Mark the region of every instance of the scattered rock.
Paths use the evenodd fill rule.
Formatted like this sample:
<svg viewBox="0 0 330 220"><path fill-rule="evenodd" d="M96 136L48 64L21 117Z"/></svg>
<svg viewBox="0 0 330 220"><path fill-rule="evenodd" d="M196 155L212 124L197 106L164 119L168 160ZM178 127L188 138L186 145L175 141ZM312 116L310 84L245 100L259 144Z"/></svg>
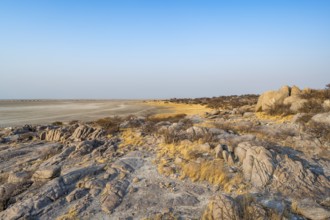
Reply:
<svg viewBox="0 0 330 220"><path fill-rule="evenodd" d="M272 158L272 154L262 146L255 146L246 150L245 159L244 157L243 164L242 164L244 176L246 180L251 182L253 185L261 187L267 185L272 177L275 167L274 162Z"/></svg>
<svg viewBox="0 0 330 220"><path fill-rule="evenodd" d="M278 104L283 103L284 99L290 96L290 87L288 86L283 86L280 90L276 91L268 91L264 93L259 97L258 102L256 106L256 111L266 111L270 109L275 105Z"/></svg>
<svg viewBox="0 0 330 220"><path fill-rule="evenodd" d="M88 190L84 189L78 189L80 188L73 190L67 197L66 195L66 200L67 202L71 202L79 199L85 196L86 194L87 196Z"/></svg>
<svg viewBox="0 0 330 220"><path fill-rule="evenodd" d="M205 216L210 217L213 219L230 220L236 219L240 219L239 211L239 207L235 200L229 196L222 194L218 194L215 198L211 203L211 207L207 212L209 213L204 214Z"/></svg>
<svg viewBox="0 0 330 220"><path fill-rule="evenodd" d="M292 208L296 213L300 214L309 219L317 220L321 220L330 219L330 211L318 204L312 200L308 199L304 199L302 200L296 201L292 203Z"/></svg>
<svg viewBox="0 0 330 220"><path fill-rule="evenodd" d="M207 143L200 145L199 148L201 151L208 152L211 150L211 147L209 143Z"/></svg>
<svg viewBox="0 0 330 220"><path fill-rule="evenodd" d="M56 177L59 176L61 171L61 167L59 166L54 165L52 166L38 168L40 169L38 170L33 174L33 178L40 179L51 179Z"/></svg>
<svg viewBox="0 0 330 220"><path fill-rule="evenodd" d="M223 156L223 149L221 144L219 144L215 147L214 151L215 150L216 159L217 158L224 159Z"/></svg>
<svg viewBox="0 0 330 220"><path fill-rule="evenodd" d="M330 125L330 112L326 112L328 113L322 113L314 115L311 119L312 120L315 122L320 123L321 123L325 124Z"/></svg>
<svg viewBox="0 0 330 220"><path fill-rule="evenodd" d="M8 178L8 182L11 183L19 183L27 181L31 176L30 172L22 171L21 172L11 173L9 174Z"/></svg>

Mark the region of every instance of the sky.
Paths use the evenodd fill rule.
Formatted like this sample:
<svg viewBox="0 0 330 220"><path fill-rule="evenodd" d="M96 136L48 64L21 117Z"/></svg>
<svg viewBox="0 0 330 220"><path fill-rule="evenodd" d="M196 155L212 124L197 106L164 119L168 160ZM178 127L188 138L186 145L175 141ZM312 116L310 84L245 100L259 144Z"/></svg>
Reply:
<svg viewBox="0 0 330 220"><path fill-rule="evenodd" d="M330 0L269 0L265 1L247 0L118 0L52 0L0 0L0 99L79 99L139 99L183 97L210 97L224 95L257 94L267 90L274 90L284 85L297 85L301 87L322 88L330 82Z"/></svg>

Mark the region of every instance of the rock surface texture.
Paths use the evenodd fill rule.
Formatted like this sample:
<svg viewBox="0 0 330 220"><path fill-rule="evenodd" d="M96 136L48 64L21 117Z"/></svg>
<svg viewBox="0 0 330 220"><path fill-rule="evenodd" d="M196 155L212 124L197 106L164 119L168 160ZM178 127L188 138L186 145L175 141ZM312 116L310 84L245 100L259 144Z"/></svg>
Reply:
<svg viewBox="0 0 330 220"><path fill-rule="evenodd" d="M74 123L57 126L27 126L0 130L0 219L157 219L286 219L330 219L330 161L327 142L321 142L301 128L298 122L279 123L257 118L256 114L243 114L239 109L225 112L217 110L202 116L188 116L174 122L172 117L167 121L148 121L147 118L123 119L115 132L109 133L110 128L91 123ZM283 87L280 91L264 93L260 99L257 108L264 110L275 103L288 102L302 92L296 87ZM322 113L310 118L316 122L328 123L329 113ZM255 105L242 108L250 111Z"/></svg>

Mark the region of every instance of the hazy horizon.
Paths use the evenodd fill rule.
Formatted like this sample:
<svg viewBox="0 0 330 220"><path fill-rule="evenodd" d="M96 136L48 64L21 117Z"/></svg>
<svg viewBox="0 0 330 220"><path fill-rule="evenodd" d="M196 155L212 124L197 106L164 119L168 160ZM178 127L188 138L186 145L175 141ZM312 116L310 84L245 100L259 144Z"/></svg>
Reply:
<svg viewBox="0 0 330 220"><path fill-rule="evenodd" d="M128 0L116 1L40 1L11 1L5 0L0 2L0 99L153 99L189 97L208 97L224 95L259 94L264 91L277 89L284 85L296 85L300 87L323 88L330 80L330 1L323 0L317 1L302 0L282 1L195 1L173 1Z"/></svg>

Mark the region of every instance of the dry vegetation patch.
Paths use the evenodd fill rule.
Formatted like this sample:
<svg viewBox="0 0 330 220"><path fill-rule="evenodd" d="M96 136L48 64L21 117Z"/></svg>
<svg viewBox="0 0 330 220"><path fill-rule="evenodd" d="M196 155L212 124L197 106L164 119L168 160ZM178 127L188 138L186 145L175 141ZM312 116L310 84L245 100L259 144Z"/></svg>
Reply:
<svg viewBox="0 0 330 220"><path fill-rule="evenodd" d="M151 102L146 102L145 104L153 106L160 107L166 110L168 112L166 113L162 113L154 115L159 118L165 117L163 118L169 117L174 115L172 114L177 114L196 115L202 115L207 111L211 111L209 110L211 109L206 106L199 104L194 104L184 103L165 101L149 101Z"/></svg>
<svg viewBox="0 0 330 220"><path fill-rule="evenodd" d="M105 130L106 134L112 134L118 132L119 132L120 126L120 125L123 121L123 118L117 117L106 117L108 118L103 118L98 120L94 122L95 124L101 127Z"/></svg>
<svg viewBox="0 0 330 220"><path fill-rule="evenodd" d="M195 104L206 106L207 108L216 109L232 109L237 108L248 105L255 105L257 102L259 95L248 94L247 95L243 95L239 96L235 95L229 96L223 96L208 98L199 98L191 99L187 98L183 99L176 99L176 98L168 100L167 101L171 103L188 104Z"/></svg>
<svg viewBox="0 0 330 220"><path fill-rule="evenodd" d="M200 146L201 142L182 141L178 143L167 144L165 143L160 145L157 152L157 157L158 171L163 174L168 176L172 174L176 174L183 179L187 177L194 181L206 181L212 184L222 186L227 193L234 189L238 190L242 190L244 187L242 183L243 179L240 173L233 174L228 172L228 168L223 159L215 159L213 153L204 151Z"/></svg>

